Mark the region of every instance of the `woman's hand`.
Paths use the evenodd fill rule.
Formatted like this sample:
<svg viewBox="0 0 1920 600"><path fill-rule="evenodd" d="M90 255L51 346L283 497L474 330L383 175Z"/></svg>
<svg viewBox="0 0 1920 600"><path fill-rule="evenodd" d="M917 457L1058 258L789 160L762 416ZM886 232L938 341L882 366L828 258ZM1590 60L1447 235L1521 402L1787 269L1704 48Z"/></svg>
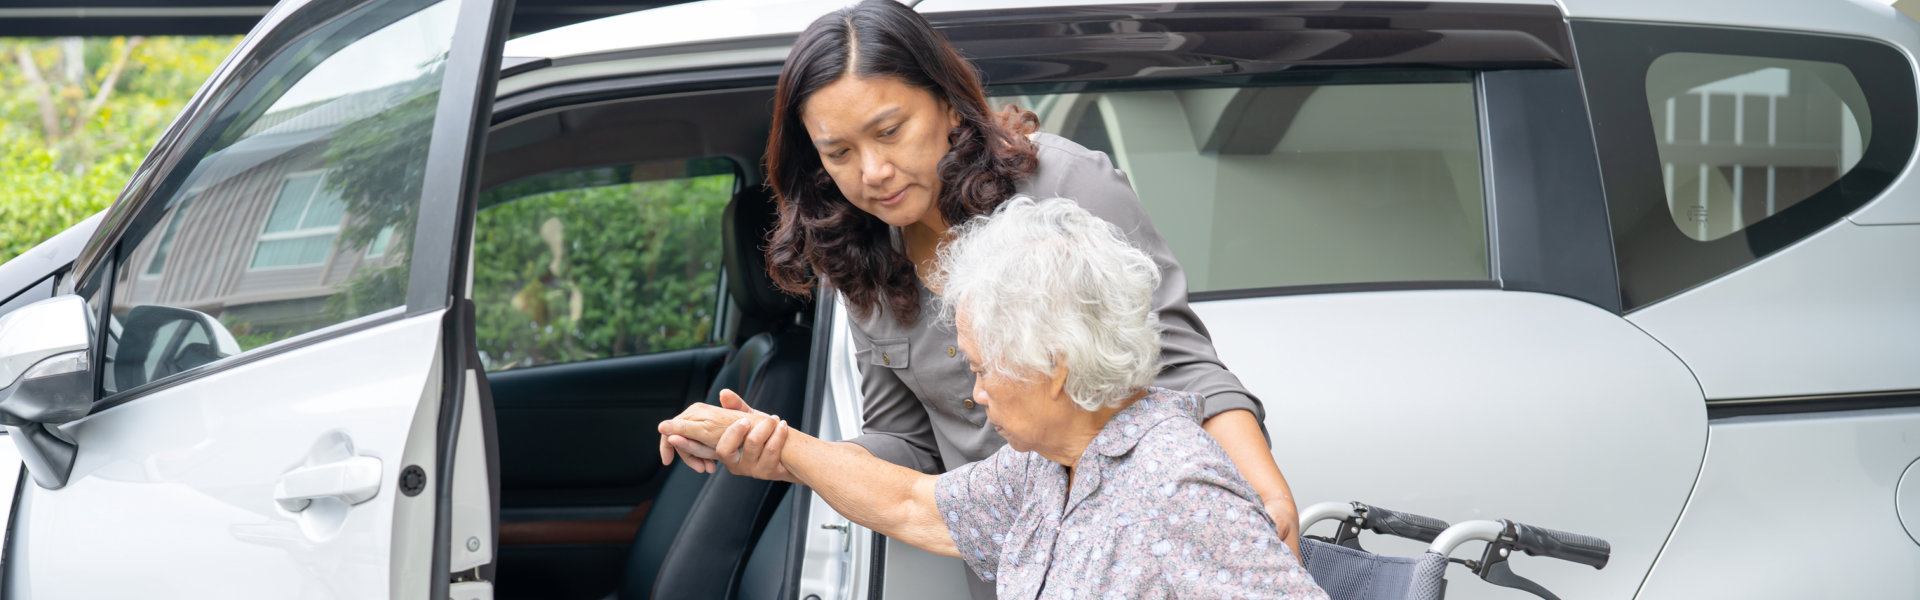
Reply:
<svg viewBox="0 0 1920 600"><path fill-rule="evenodd" d="M675 452L697 472L713 473L718 463L734 474L768 480L795 481L780 459L786 443L788 428L783 419L753 409L731 390L721 390L721 409L702 403L693 405L673 420L662 423L660 448L663 464L670 464Z"/></svg>
<svg viewBox="0 0 1920 600"><path fill-rule="evenodd" d="M1279 534L1282 539L1294 553L1297 560L1300 556L1299 525L1299 519L1296 506L1290 497L1281 500L1265 502L1263 507L1277 525Z"/></svg>

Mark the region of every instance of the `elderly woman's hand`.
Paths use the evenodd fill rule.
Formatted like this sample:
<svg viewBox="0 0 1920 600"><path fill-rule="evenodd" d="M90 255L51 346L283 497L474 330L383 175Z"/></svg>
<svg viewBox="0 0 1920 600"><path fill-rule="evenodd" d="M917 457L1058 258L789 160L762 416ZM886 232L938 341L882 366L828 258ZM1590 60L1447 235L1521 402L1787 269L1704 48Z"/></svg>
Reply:
<svg viewBox="0 0 1920 600"><path fill-rule="evenodd" d="M788 429L783 419L752 409L732 390L723 390L720 395L721 409L702 403L691 406L679 416L660 425L661 440L660 447L663 464L669 464L676 452L697 472L710 473L716 471L715 462L724 465L735 474L762 479L794 481L781 460Z"/></svg>
<svg viewBox="0 0 1920 600"><path fill-rule="evenodd" d="M1299 519L1296 506L1290 497L1284 500L1265 502L1263 508L1271 516L1278 527L1278 532L1281 537L1298 558L1300 550L1299 533Z"/></svg>

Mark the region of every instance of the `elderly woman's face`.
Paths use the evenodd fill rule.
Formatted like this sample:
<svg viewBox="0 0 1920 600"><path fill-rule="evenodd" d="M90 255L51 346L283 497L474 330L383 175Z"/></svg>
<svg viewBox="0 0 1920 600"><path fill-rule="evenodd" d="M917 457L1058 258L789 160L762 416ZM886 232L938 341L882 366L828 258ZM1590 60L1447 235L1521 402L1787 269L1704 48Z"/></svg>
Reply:
<svg viewBox="0 0 1920 600"><path fill-rule="evenodd" d="M989 423L1017 451L1041 451L1057 438L1049 434L1070 421L1077 408L1064 393L1065 366L1057 366L1052 373L1031 374L1024 380L985 371L976 359L978 347L966 314L962 311L956 317L959 349L966 354L969 365L975 376L973 398L976 403L986 407Z"/></svg>
<svg viewBox="0 0 1920 600"><path fill-rule="evenodd" d="M848 75L816 91L801 106L801 118L824 167L844 196L859 208L898 228L927 219L943 186L936 167L950 149L949 133L960 124L957 114L927 90L916 88L895 77L864 78Z"/></svg>

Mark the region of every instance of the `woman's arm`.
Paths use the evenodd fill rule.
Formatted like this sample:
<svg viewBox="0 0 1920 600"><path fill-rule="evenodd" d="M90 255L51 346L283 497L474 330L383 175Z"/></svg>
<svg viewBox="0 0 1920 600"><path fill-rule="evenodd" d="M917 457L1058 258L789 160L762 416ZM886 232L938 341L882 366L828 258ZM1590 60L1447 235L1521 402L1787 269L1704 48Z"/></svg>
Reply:
<svg viewBox="0 0 1920 600"><path fill-rule="evenodd" d="M1231 410L1205 420L1203 427L1226 452L1237 468L1259 495L1266 511L1276 523L1280 538L1299 556L1298 514L1289 486L1275 463L1258 423L1251 412L1244 410Z"/></svg>
<svg viewBox="0 0 1920 600"><path fill-rule="evenodd" d="M781 449L781 461L798 481L810 487L838 512L854 522L892 538L943 556L960 557L937 507L934 493L937 477L901 467L878 458L860 446L844 442L826 442L794 430L776 417L756 415L696 403L678 418L660 424L661 435L677 435L711 447L724 458L749 446ZM665 452L662 460L671 460L672 453Z"/></svg>

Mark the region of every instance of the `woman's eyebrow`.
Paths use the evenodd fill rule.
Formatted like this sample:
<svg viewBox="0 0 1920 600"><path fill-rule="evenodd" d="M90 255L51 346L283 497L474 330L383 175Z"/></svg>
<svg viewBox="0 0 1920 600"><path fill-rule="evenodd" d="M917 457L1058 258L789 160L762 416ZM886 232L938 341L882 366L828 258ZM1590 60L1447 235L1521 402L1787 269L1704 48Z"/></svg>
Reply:
<svg viewBox="0 0 1920 600"><path fill-rule="evenodd" d="M865 124L861 127L861 131L871 130L880 123L892 117L901 111L901 107L896 106L883 110L872 118ZM822 138L812 138L813 144L817 147L823 149L830 147L841 142L840 138L831 136Z"/></svg>
<svg viewBox="0 0 1920 600"><path fill-rule="evenodd" d="M868 121L862 128L863 131L873 129L882 122L892 117L900 111L901 107L896 106L883 110Z"/></svg>

